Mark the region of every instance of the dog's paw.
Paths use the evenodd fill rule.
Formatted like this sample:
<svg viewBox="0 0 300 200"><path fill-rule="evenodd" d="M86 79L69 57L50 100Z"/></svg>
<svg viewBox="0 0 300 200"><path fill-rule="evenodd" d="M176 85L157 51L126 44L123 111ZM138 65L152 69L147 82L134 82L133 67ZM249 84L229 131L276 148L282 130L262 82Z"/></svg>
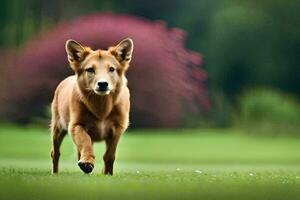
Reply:
<svg viewBox="0 0 300 200"><path fill-rule="evenodd" d="M92 172L94 168L94 165L91 163L85 163L81 161L80 162L79 160L78 165L83 172L88 174Z"/></svg>

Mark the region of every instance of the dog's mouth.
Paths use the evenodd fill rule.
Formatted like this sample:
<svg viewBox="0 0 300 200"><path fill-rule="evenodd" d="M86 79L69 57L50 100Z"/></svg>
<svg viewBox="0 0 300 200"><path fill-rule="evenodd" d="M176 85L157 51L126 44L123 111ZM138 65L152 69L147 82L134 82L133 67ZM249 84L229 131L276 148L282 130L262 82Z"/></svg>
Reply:
<svg viewBox="0 0 300 200"><path fill-rule="evenodd" d="M105 96L103 95L108 95L110 93L110 89L107 87L108 88L104 88L96 87L94 90L94 92L98 95Z"/></svg>

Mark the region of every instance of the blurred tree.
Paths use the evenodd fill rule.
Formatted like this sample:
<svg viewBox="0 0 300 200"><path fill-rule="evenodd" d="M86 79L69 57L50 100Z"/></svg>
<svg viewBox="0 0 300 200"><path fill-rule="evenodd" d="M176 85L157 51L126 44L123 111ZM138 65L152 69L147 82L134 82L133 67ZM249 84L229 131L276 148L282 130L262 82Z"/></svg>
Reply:
<svg viewBox="0 0 300 200"><path fill-rule="evenodd" d="M201 55L188 51L184 46L185 33L179 29L167 29L163 23L146 21L141 19L124 15L99 14L79 18L59 25L49 32L45 32L27 43L11 61L8 75L6 80L10 83L1 94L2 115L6 118L17 121L26 122L34 116L41 115L52 97L55 86L70 73L64 48L64 44L67 39L72 38L86 45L97 48L106 48L110 45L116 44L122 39L129 37L133 38L135 45L134 56L129 74L129 84L132 96L132 124L136 127L173 127L178 126L184 115L190 108L201 108L203 112L208 110L209 104L205 83L206 74L200 67L202 63Z"/></svg>
<svg viewBox="0 0 300 200"><path fill-rule="evenodd" d="M0 31L0 49L14 47L21 47L24 42L33 37L36 33L46 31L62 20L68 20L80 15L85 15L96 12L126 13L149 19L166 21L168 25L182 28L190 34L187 40L187 47L198 52L202 52L207 70L209 75L208 79L213 103L215 120L220 124L225 125L231 108L235 106L236 96L242 91L252 87L267 86L283 90L300 96L300 21L300 0L281 1L277 0L257 0L249 1L231 0L227 1L223 0L166 0L156 1L134 0L82 0L68 1L56 0L52 1L40 0L30 0L26 1L14 0L3 0L1 6L0 22L3 27ZM0 67L3 68L3 63Z"/></svg>
<svg viewBox="0 0 300 200"><path fill-rule="evenodd" d="M211 25L210 46L208 53L207 64L213 88L224 91L229 97L233 97L242 90L246 88L258 85L265 86L271 86L300 95L300 28L300 4L299 0L291 0L287 2L264 0L262 1L250 1L245 2L239 1L230 1L215 14Z"/></svg>

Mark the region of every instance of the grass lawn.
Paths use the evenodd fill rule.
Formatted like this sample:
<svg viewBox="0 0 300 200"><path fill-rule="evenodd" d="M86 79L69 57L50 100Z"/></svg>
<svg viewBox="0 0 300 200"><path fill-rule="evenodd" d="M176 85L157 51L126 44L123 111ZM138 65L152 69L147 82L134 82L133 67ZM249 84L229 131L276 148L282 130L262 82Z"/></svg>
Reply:
<svg viewBox="0 0 300 200"><path fill-rule="evenodd" d="M64 199L196 199L285 199L300 199L300 138L293 138L249 137L241 134L235 130L147 130L129 131L122 137L118 150L114 177L101 175L103 144L95 144L95 150L97 161L94 171L91 175L84 175L77 166L75 152L70 137L66 138L63 143L61 152L60 173L56 175L50 175L50 158L49 154L50 140L48 130L37 128L22 128L10 126L0 126L0 199L6 200L31 199L55 200Z"/></svg>

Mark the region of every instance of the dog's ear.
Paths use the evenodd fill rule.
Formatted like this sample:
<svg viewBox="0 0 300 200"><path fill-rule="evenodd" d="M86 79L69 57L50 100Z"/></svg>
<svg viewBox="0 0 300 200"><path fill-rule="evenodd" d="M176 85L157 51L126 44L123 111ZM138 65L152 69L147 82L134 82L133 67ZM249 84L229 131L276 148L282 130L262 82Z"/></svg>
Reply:
<svg viewBox="0 0 300 200"><path fill-rule="evenodd" d="M70 63L79 62L80 62L85 59L86 53L87 53L82 45L77 42L73 40L67 40L65 46L66 51L68 55L68 59Z"/></svg>
<svg viewBox="0 0 300 200"><path fill-rule="evenodd" d="M122 65L124 65L129 64L129 63L131 60L133 49L133 43L132 39L128 38L122 40L118 45L109 49L110 51Z"/></svg>

